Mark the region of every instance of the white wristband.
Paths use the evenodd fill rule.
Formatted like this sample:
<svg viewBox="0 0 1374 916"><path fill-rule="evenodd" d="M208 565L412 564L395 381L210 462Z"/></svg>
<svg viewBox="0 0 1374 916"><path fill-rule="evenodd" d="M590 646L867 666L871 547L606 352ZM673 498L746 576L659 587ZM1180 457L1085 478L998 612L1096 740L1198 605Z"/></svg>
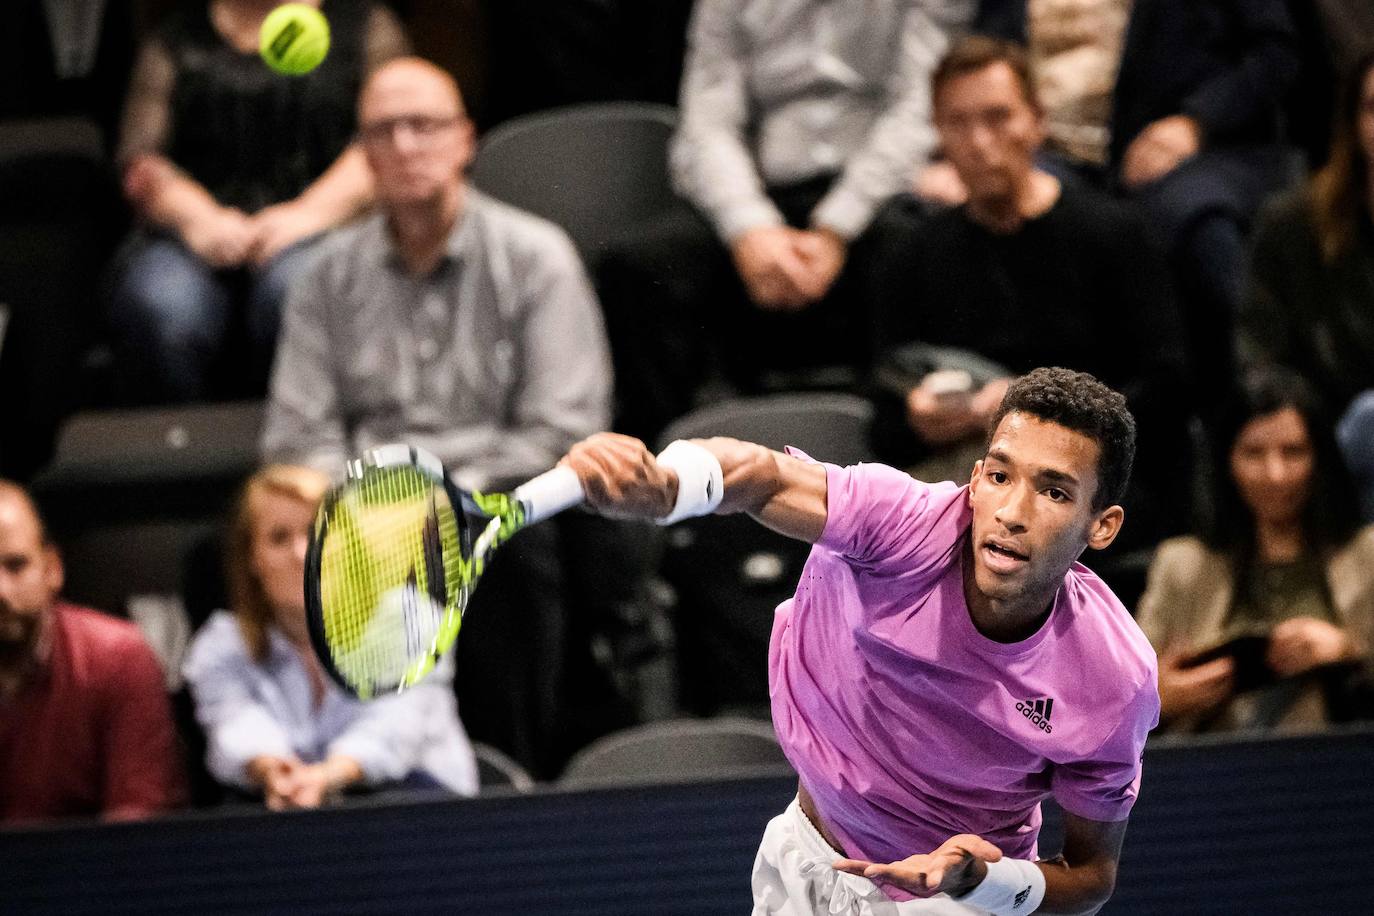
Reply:
<svg viewBox="0 0 1374 916"><path fill-rule="evenodd" d="M676 440L668 445L657 457L658 463L676 472L678 479L677 498L671 514L657 520L658 525L670 525L687 518L711 514L720 504L724 494L723 471L717 458L705 448L685 440Z"/></svg>
<svg viewBox="0 0 1374 916"><path fill-rule="evenodd" d="M995 862L987 863L987 876L973 890L956 899L962 904L1000 916L1020 916L1034 912L1042 901L1045 893L1046 883L1043 871L1034 863L1026 860L1003 858Z"/></svg>

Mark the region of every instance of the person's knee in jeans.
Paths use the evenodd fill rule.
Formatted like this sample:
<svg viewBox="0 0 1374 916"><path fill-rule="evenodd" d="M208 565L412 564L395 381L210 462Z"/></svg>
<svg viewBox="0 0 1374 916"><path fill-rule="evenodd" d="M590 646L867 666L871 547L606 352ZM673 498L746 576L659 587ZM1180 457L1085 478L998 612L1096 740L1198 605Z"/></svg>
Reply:
<svg viewBox="0 0 1374 916"><path fill-rule="evenodd" d="M231 297L222 278L176 240L155 237L133 253L117 285L109 318L112 338L122 373L127 373L136 396L152 400L191 401L207 394L209 368L225 341Z"/></svg>

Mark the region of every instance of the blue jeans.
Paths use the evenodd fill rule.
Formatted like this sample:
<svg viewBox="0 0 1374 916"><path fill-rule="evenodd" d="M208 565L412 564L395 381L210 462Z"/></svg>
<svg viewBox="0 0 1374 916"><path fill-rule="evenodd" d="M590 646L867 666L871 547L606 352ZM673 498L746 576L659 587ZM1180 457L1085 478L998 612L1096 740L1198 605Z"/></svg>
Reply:
<svg viewBox="0 0 1374 916"><path fill-rule="evenodd" d="M292 280L307 266L315 241L309 238L281 252L263 267L218 271L203 262L177 239L159 235L140 240L127 260L115 288L110 318L111 334L119 376L130 397L140 403L189 403L215 396L216 368L239 329L235 308L242 302L242 329L247 347L245 364L233 372L231 393L264 391L274 352L281 309Z"/></svg>

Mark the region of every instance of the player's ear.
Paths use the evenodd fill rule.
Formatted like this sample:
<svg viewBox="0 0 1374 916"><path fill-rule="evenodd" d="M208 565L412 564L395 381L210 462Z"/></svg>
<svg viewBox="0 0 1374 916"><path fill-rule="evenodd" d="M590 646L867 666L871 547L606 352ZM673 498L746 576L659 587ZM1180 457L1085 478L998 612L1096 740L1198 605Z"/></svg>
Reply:
<svg viewBox="0 0 1374 916"><path fill-rule="evenodd" d="M1089 530L1088 547L1095 550L1103 550L1112 543L1120 531L1124 520L1124 509L1118 505L1112 505L1096 514Z"/></svg>
<svg viewBox="0 0 1374 916"><path fill-rule="evenodd" d="M979 459L975 463L972 470L969 482L969 493L970 501L980 480L983 466L983 460Z"/></svg>

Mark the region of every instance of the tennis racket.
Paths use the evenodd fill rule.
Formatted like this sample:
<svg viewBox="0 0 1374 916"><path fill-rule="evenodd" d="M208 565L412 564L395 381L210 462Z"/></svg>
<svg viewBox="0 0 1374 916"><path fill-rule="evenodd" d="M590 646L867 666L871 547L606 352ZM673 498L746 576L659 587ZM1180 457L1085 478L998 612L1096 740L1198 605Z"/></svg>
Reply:
<svg viewBox="0 0 1374 916"><path fill-rule="evenodd" d="M556 467L508 493L485 494L460 490L450 480L439 459L421 449L399 444L376 447L348 465L346 480L327 493L316 514L307 555L305 589L307 616L313 646L327 673L345 689L362 700L406 689L421 681L455 643L469 598L495 550L521 529L582 502L585 494L574 471ZM469 515L485 519L475 536Z"/></svg>

